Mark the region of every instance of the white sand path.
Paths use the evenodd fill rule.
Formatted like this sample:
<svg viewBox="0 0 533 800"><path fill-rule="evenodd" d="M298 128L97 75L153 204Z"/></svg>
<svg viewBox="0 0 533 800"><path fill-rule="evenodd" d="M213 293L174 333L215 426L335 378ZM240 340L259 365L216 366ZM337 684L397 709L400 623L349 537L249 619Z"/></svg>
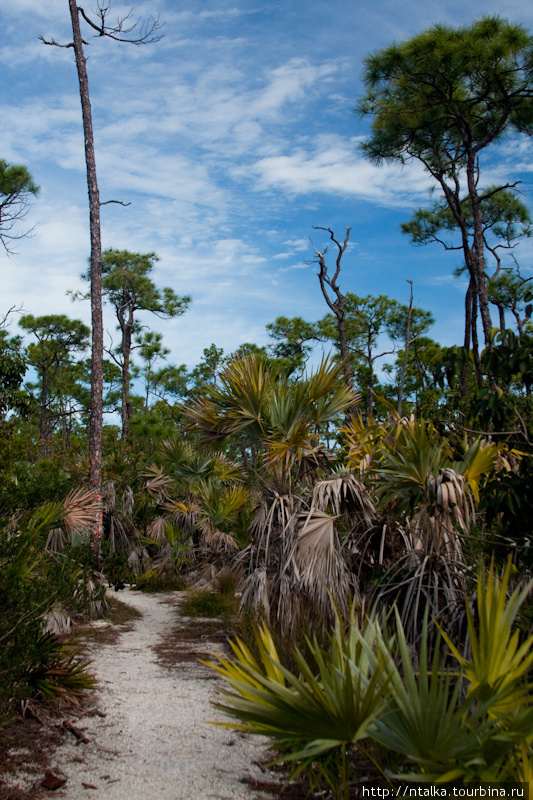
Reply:
<svg viewBox="0 0 533 800"><path fill-rule="evenodd" d="M225 719L211 704L220 683L211 671L191 659L167 667L168 660L158 664L157 648L173 630L179 638L179 626L186 625L175 604L168 603L169 595L145 594L126 590L117 597L143 614L114 643L90 645L89 655L93 660L92 669L99 682L99 706L106 714L105 718L96 716L82 717L75 723L90 741L76 745L74 737L66 733L65 742L52 757L52 771L61 770L68 779L64 787L53 794L71 800L104 797L108 800L260 800L267 796L251 789L243 779L265 777L253 762L264 759L264 740L236 733L226 728L207 724L208 720ZM203 645L206 655L215 648L206 637Z"/></svg>

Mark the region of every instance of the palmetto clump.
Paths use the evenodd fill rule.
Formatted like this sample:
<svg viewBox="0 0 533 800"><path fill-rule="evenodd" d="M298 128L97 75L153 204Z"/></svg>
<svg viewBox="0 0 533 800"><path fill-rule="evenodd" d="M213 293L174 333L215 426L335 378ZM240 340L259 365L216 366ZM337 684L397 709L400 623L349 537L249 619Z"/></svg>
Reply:
<svg viewBox="0 0 533 800"><path fill-rule="evenodd" d="M480 478L492 469L498 456L498 446L479 439L469 445L465 441L463 460L453 461L449 446L429 422L413 419L395 419L374 449L368 468L382 512L388 514L390 521L389 541L394 543L387 562L381 562L384 572L372 596L388 603L397 602L404 628L411 641L417 641L421 633L423 615L428 612L451 630L462 618L463 599L466 589L466 567L463 542L469 536L479 495Z"/></svg>
<svg viewBox="0 0 533 800"><path fill-rule="evenodd" d="M327 449L325 435L329 424L338 422L359 397L344 384L341 365L325 359L315 372L295 383L281 377L263 360L250 357L235 360L223 369L215 387L210 387L206 395L193 401L186 412L205 445L238 441L247 463L255 464L249 474L260 496L250 528L250 544L237 558L245 574L242 587L242 601L277 623L283 632L294 632L303 617L309 625L325 626L331 618L330 594L341 608L345 609L350 589L350 575L342 551L337 522L352 502L360 516L371 516L372 504L364 487L337 476L329 477L337 457ZM327 479L326 484L314 491L319 478Z"/></svg>

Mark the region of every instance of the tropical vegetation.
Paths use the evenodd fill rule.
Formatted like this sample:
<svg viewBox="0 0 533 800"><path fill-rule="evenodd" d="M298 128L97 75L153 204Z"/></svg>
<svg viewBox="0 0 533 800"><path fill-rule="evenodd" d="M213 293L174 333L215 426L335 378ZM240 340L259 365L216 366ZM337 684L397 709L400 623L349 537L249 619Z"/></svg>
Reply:
<svg viewBox="0 0 533 800"><path fill-rule="evenodd" d="M485 182L480 159L507 132L532 133L533 40L520 26L487 16L467 28L436 27L367 58L360 112L371 117L371 133L362 150L373 162L420 160L440 191L430 208L416 210L403 229L415 244L437 243L461 252L468 281L463 343L448 348L430 338L431 313L383 294L361 297L351 291L342 269L350 237L319 226L336 258L317 242L312 251L327 312L319 320L279 317L267 326L269 344L244 343L231 354L212 343L197 366L170 364L162 332L141 327L139 311L163 321L185 313L192 299L155 283L156 254L101 248L96 230L87 274L92 298L112 305L120 337L103 358L103 342L80 320L61 314L21 315L17 335L8 310L0 326L0 715L36 702L75 703L92 684L86 665L64 647L73 616L106 614L105 585L135 584L147 591L194 587L187 607L191 613L223 615L240 634L212 666L227 682L218 702L236 727L271 738L276 760L289 764L291 779L305 772L312 788L327 788L336 800L350 797L354 763L364 763L379 780L531 782L533 774L531 520L533 516L533 364L532 291L518 264L503 265L502 255L531 232L530 213L511 185ZM0 160L0 240L6 248L36 186L26 169Z"/></svg>

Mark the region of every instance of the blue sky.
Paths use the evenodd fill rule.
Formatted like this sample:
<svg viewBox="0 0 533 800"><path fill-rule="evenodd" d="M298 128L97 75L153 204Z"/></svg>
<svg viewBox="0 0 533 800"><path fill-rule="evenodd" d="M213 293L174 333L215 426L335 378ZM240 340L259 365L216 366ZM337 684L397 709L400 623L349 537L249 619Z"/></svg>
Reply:
<svg viewBox="0 0 533 800"><path fill-rule="evenodd" d="M165 22L165 37L157 44L139 48L90 37L87 52L101 199L131 202L127 209L113 204L102 207L102 246L159 254L154 280L194 299L185 316L168 322L144 320L164 334L172 362L194 365L212 342L230 352L246 341L267 343L266 324L281 315L317 320L326 313L314 267L304 262L313 256L310 236L320 250L326 241L312 225L331 227L342 238L347 225L352 225L352 244L343 261L342 288L360 295L385 293L407 303L409 279L414 282L414 299L437 318L430 335L447 345L461 341L464 286L451 276L460 256L442 252L437 245L415 249L401 233L398 225L429 200L429 180L418 165L375 167L364 161L356 145L368 133L368 123L351 112L362 91L362 59L370 52L420 32L433 23L465 24L482 14L498 13L533 30L533 5L517 1L429 0L425 2L322 0L255 3L251 0L184 1L152 0L135 4L135 15L159 14ZM26 165L41 188L27 221L34 235L18 243L18 253L10 258L0 252L3 314L12 304L33 314L64 313L89 321L88 303L72 304L65 291L79 289L89 250L88 210L79 95L72 50L47 47L38 40L39 35L69 42L68 0L12 0L0 9L0 61L3 79L0 95L0 158ZM489 178L521 179L526 204L533 200L533 148L528 141L506 140L483 165ZM533 245L528 241L516 252L525 271L533 264ZM119 16L131 7L115 2L112 14ZM117 339L111 315L107 312L107 328Z"/></svg>

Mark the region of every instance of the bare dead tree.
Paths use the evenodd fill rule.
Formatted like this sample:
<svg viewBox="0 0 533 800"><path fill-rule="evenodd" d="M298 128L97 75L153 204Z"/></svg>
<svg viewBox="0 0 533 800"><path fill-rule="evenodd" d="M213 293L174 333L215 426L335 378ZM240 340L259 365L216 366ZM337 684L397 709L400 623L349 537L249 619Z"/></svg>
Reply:
<svg viewBox="0 0 533 800"><path fill-rule="evenodd" d="M341 261L349 242L351 226L346 228L346 235L342 244L335 237L332 229L319 226L313 226L313 230L322 230L328 233L337 250L335 265L335 271L333 275L329 274L325 258L328 251L327 247L321 252L313 246L316 257L314 263L318 264L319 270L318 275L321 291L328 306L336 317L339 336L339 346L346 386L353 390L353 374L350 361L350 354L347 341L345 318L345 308L346 296L341 291L338 281L341 270ZM333 297L329 296L331 291Z"/></svg>
<svg viewBox="0 0 533 800"><path fill-rule="evenodd" d="M84 45L88 45L81 32L80 17L98 36L138 45L156 42L161 38L162 24L154 16L147 22L133 21L131 12L124 17L115 19L110 25L108 19L112 4L99 1L93 19L73 0L68 0L74 41L61 45L53 39L49 40L40 37L44 44L68 48L73 48L77 67L84 133L88 193L89 197L90 239L92 347L90 425L89 436L89 485L96 494L101 493L102 475L103 384L103 351L102 280L102 260L100 202L95 159L93 125Z"/></svg>

